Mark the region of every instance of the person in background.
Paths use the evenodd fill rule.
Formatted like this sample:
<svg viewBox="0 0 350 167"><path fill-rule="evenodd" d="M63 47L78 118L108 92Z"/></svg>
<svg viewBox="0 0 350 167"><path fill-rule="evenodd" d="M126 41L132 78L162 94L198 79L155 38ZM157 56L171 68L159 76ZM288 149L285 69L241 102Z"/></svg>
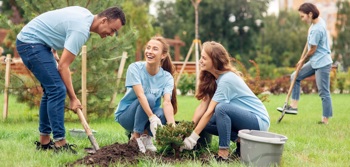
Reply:
<svg viewBox="0 0 350 167"><path fill-rule="evenodd" d="M299 60L297 65L303 62L307 59L309 59L309 61L303 65L299 72L297 77L294 71L291 77L291 81L295 76L296 80L292 92L292 97L290 105L286 106L285 113L288 114L292 114L296 115L298 112L298 103L300 96L300 82L304 79L310 76L315 75L317 88L322 101L323 115L321 121L318 122L318 124L328 124L328 120L333 114L332 103L330 91L330 74L332 63L331 52L327 33L326 24L324 20L319 17L319 11L315 5L310 3L304 3L298 9L301 20L309 24L311 24L309 29L307 38L308 46L308 50L306 54L303 59ZM283 113L283 108L278 106L277 110Z"/></svg>
<svg viewBox="0 0 350 167"><path fill-rule="evenodd" d="M198 88L196 91L195 97L201 101L199 105L196 109L192 120L197 125L189 137L186 137L180 149L190 150L194 148L201 132L205 131L211 134L219 136L219 149L218 154L216 157L217 160L227 160L229 155L230 141L236 142L237 149L234 153L235 157L240 157L240 145L238 135L238 131L244 129L267 131L270 125L269 115L265 107L261 101L251 90L244 81L240 72L231 65L229 55L225 48L219 43L213 41L211 42L205 42L201 53L200 64L200 69L201 69Z"/></svg>
<svg viewBox="0 0 350 167"><path fill-rule="evenodd" d="M148 150L153 151L157 150L153 143L151 135L155 138L157 126L161 126L166 123L171 124L175 126L174 114L177 112L176 89L173 76L175 71L175 67L172 63L169 51L169 46L163 37L155 36L147 43L144 53L146 62L137 62L130 64L127 70L125 85L127 89L116 110L115 115L115 120L128 131L132 132L131 140L136 140L138 144L140 151L144 153ZM162 96L163 98L163 109L161 106Z"/></svg>
<svg viewBox="0 0 350 167"><path fill-rule="evenodd" d="M36 17L23 27L23 28L17 36L16 47L21 58L26 67L32 72L39 81L43 89L43 95L41 101L39 113L39 123L40 141L35 143L38 150L54 149L56 151L67 151L75 153L74 145L67 143L65 137L64 114L66 93L68 93L70 104L69 108L75 112L78 108L82 108L81 103L74 91L71 78L70 65L75 59L84 43L90 38L90 31L99 34L101 38L114 35L126 22L125 16L122 10L117 7L111 7L94 16L88 9L77 6L72 6L46 12ZM63 50L60 58L55 50ZM49 137L52 132L53 140Z"/></svg>

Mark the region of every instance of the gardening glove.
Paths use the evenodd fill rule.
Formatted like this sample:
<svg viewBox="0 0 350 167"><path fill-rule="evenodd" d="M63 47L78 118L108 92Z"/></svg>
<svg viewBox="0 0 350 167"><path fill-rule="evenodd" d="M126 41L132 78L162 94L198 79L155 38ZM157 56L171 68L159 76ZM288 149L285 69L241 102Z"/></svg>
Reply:
<svg viewBox="0 0 350 167"><path fill-rule="evenodd" d="M201 137L193 131L189 137L186 137L184 141L183 142L184 145L180 147L180 151L183 151L183 149L190 150L192 150L197 143L197 140Z"/></svg>
<svg viewBox="0 0 350 167"><path fill-rule="evenodd" d="M150 117L149 118L150 124L150 128L151 132L153 135L154 138L156 135L156 130L158 125L161 126L162 126L161 120L155 115L154 114Z"/></svg>

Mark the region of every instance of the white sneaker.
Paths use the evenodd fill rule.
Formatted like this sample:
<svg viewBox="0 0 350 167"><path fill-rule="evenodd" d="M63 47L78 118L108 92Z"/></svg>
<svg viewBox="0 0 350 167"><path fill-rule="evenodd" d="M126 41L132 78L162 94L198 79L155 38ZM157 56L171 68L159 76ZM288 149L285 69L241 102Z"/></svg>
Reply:
<svg viewBox="0 0 350 167"><path fill-rule="evenodd" d="M144 146L143 142L141 138L136 138L137 143L139 147L139 150L143 153L147 152L146 151L145 144Z"/></svg>
<svg viewBox="0 0 350 167"><path fill-rule="evenodd" d="M141 135L140 139L141 139L147 151L148 150L153 152L157 151L157 149L153 144L152 137L146 134L142 134L144 135Z"/></svg>

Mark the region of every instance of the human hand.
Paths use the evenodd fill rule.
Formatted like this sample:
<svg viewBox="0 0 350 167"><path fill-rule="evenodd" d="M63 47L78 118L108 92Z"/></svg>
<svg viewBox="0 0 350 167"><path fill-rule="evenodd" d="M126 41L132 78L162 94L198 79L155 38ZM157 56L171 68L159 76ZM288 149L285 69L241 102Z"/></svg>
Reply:
<svg viewBox="0 0 350 167"><path fill-rule="evenodd" d="M305 58L301 58L296 65L296 67L300 66L301 64L302 66L305 60Z"/></svg>
<svg viewBox="0 0 350 167"><path fill-rule="evenodd" d="M150 125L150 129L153 135L154 138L156 135L156 130L158 125L162 126L161 120L155 115L153 114L150 118L149 116Z"/></svg>
<svg viewBox="0 0 350 167"><path fill-rule="evenodd" d="M79 99L71 99L70 102L70 109L75 113L76 113L78 108L82 109L82 107L81 103Z"/></svg>
<svg viewBox="0 0 350 167"><path fill-rule="evenodd" d="M5 56L1 56L0 59L1 64L2 63L6 63L6 57Z"/></svg>
<svg viewBox="0 0 350 167"><path fill-rule="evenodd" d="M53 54L56 61L59 62L59 58L60 59L58 55L56 50L53 49L51 50Z"/></svg>
<svg viewBox="0 0 350 167"><path fill-rule="evenodd" d="M201 137L193 131L189 137L186 137L184 141L183 142L184 145L180 147L180 151L183 151L183 149L190 150L192 150L197 143L197 140Z"/></svg>

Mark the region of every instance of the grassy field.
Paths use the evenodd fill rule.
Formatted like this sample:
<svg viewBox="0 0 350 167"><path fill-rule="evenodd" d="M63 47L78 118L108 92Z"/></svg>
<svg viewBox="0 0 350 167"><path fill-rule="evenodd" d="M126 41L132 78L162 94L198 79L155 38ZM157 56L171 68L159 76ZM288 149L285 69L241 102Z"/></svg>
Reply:
<svg viewBox="0 0 350 167"><path fill-rule="evenodd" d="M269 97L269 102L264 102L270 114L271 123L270 132L277 133L288 137L288 141L285 143L281 166L313 166L318 167L338 166L340 167L349 166L350 162L350 140L346 138L350 135L349 119L350 105L349 106L350 98L349 94L344 95L336 94L332 95L334 114L334 118L331 118L328 125L319 125L315 123L321 119L321 101L317 94L310 95L302 95L299 107L299 113L297 116L291 115L286 115L282 122L277 125L277 120L281 113L276 111L276 107L283 105L286 95L275 95ZM19 167L42 166L64 166L67 162L72 162L85 156L83 148L90 147L89 139L70 136L69 130L75 128L83 129L76 115L72 114L68 114L69 119L66 123L67 139L70 143L78 144L78 154L76 155L65 153L56 154L51 152L41 152L35 150L34 141L38 140L38 125L37 110L32 110L22 104L17 104L12 96L10 99L8 119L0 121L0 166L9 167L15 166ZM122 128L115 122L113 117L101 119L89 119L89 126L98 132L94 135L101 147L112 144L116 142L125 143L127 139ZM182 96L178 96L179 110L175 120L191 120L193 112L198 103L194 97ZM136 166L204 166L199 162L180 162L177 164L161 164L151 160L141 162ZM241 164L220 164L213 160L208 166L241 166ZM212 147L213 150L217 149L218 143L217 137L213 137ZM3 103L1 98L0 100L1 108Z"/></svg>

